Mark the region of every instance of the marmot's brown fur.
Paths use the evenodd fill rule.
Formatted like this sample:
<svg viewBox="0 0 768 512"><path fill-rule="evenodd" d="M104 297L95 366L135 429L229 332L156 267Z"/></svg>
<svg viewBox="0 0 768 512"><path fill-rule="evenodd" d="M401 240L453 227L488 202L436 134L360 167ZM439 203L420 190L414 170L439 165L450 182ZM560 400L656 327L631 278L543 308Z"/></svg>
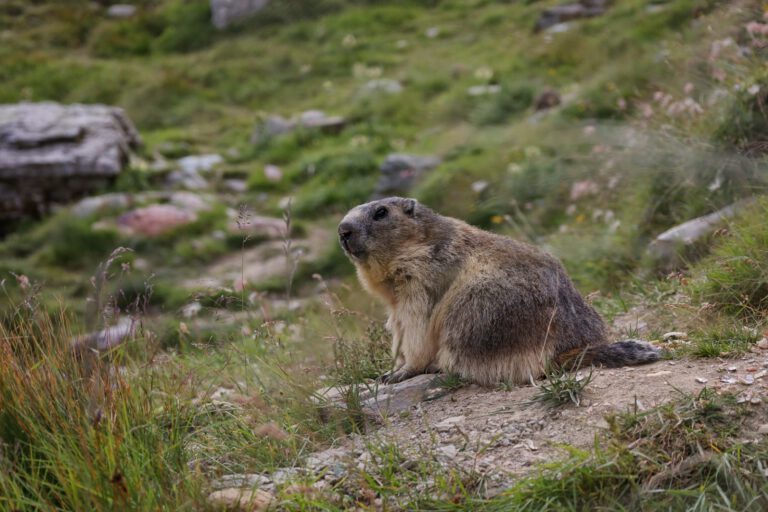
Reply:
<svg viewBox="0 0 768 512"><path fill-rule="evenodd" d="M356 268L361 283L370 292L384 299L390 311L387 326L393 337L392 348L396 368L382 380L396 382L420 373L439 371L456 373L469 380L488 386L502 382L526 383L541 376L547 364L573 361L583 356L582 364L618 366L656 361L659 357L658 350L646 342L631 340L607 344L604 322L578 293L559 261L536 247L473 227L459 220L439 215L413 199L390 197L361 205L351 209L339 225L340 243Z"/></svg>

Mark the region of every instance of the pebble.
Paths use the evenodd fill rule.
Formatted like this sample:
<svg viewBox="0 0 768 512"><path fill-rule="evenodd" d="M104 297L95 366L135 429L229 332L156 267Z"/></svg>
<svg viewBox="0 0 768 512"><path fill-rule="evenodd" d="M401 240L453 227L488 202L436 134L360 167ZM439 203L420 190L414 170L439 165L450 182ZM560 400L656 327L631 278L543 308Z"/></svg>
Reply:
<svg viewBox="0 0 768 512"><path fill-rule="evenodd" d="M740 382L744 385L750 385L754 384L754 377L751 375L748 375L741 377Z"/></svg>
<svg viewBox="0 0 768 512"><path fill-rule="evenodd" d="M662 335L662 337L663 341L667 342L673 340L682 339L686 339L688 335L687 334L686 332L678 331L671 331L673 332L668 332Z"/></svg>
<svg viewBox="0 0 768 512"><path fill-rule="evenodd" d="M708 379L702 377L698 377L695 379L698 383L702 384L706 384L708 381Z"/></svg>
<svg viewBox="0 0 768 512"><path fill-rule="evenodd" d="M446 432L458 424L465 422L465 416L461 415L447 418L440 422L434 425L435 429L439 432Z"/></svg>

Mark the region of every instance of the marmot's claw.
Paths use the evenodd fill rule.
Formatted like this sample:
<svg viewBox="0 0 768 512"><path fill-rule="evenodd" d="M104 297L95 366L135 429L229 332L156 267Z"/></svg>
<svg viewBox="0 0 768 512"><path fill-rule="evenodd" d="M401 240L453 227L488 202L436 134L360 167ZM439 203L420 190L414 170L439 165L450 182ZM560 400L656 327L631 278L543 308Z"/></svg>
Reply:
<svg viewBox="0 0 768 512"><path fill-rule="evenodd" d="M402 368L394 371L388 372L384 374L377 379L380 383L387 384L393 384L401 382L407 379L416 375L418 373Z"/></svg>

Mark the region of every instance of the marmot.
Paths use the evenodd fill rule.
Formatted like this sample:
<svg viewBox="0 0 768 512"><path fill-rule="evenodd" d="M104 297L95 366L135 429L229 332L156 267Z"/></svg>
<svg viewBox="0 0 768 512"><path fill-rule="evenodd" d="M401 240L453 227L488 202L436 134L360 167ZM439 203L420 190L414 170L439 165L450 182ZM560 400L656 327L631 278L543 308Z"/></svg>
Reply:
<svg viewBox="0 0 768 512"><path fill-rule="evenodd" d="M338 226L338 233L342 247L355 266L362 285L370 292L383 298L389 309L387 328L391 331L395 369L381 378L386 382L397 382L418 374L439 371L456 373L469 380L484 385L493 385L501 382L528 383L542 375L547 365L581 361L582 366L592 364L613 367L653 362L659 359L659 351L647 342L631 340L608 344L604 323L595 310L580 296L559 260L534 246L476 228L456 219L439 215L414 199L391 197L360 205L349 211Z"/></svg>

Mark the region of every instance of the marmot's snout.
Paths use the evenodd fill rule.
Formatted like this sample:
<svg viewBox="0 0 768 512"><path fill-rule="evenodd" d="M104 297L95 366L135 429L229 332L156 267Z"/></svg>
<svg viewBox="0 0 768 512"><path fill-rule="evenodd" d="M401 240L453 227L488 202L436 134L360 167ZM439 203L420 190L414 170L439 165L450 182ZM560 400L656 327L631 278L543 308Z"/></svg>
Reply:
<svg viewBox="0 0 768 512"><path fill-rule="evenodd" d="M342 221L338 228L339 240L342 247L347 254L356 258L360 258L365 252L362 240L360 227L353 222L347 221Z"/></svg>

